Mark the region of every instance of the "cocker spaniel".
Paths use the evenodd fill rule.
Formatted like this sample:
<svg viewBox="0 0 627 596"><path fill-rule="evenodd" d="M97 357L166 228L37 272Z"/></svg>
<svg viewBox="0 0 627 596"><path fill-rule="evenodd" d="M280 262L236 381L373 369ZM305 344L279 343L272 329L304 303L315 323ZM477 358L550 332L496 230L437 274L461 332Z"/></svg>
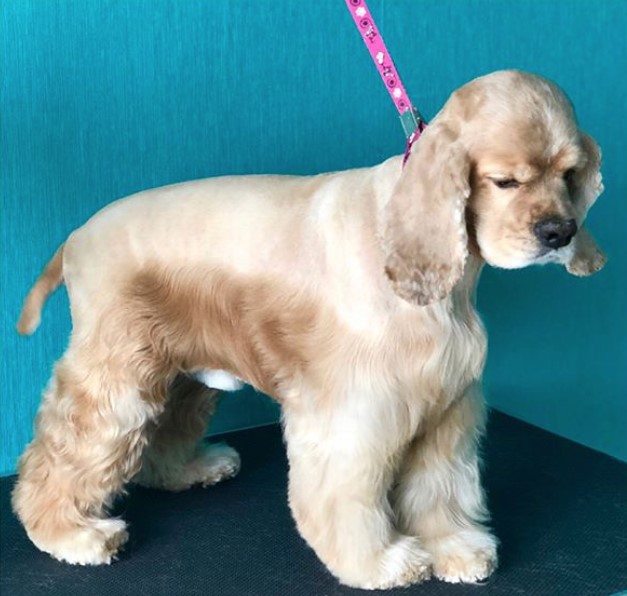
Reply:
<svg viewBox="0 0 627 596"><path fill-rule="evenodd" d="M577 276L599 271L606 259L582 224L602 188L597 143L578 129L570 102L554 84L535 75L505 70L475 80L455 91L415 146L404 169L398 155L374 167L308 177L255 176L208 179L146 191L108 205L68 237L28 295L17 329L24 334L35 331L46 296L64 281L69 292L73 329L68 349L57 365L37 417L35 437L22 457L12 503L34 545L58 559L77 564L108 564L127 538L124 520L107 518L107 509L129 480L173 490L217 482L238 472L239 458L232 448L201 443L218 389L233 389L244 381L280 401L289 462L289 504L301 535L340 582L363 589L402 586L434 576L449 582L477 582L492 574L497 562L497 541L484 524L488 515L480 482L477 442L485 422L479 385L486 353L486 335L474 307L475 286L484 263L507 269L558 262ZM215 388L210 390L190 379L194 376Z"/></svg>

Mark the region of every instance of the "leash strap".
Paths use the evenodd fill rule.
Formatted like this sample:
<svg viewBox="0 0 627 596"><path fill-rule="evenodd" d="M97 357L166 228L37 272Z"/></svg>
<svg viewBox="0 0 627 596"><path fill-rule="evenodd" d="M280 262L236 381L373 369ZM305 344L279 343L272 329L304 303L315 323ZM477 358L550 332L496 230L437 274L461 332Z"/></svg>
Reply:
<svg viewBox="0 0 627 596"><path fill-rule="evenodd" d="M412 144L418 139L426 124L417 110L412 104L399 76L398 72L381 36L377 29L372 16L364 0L345 0L350 13L379 73L398 112L407 140L407 146L403 162L403 166L410 155Z"/></svg>

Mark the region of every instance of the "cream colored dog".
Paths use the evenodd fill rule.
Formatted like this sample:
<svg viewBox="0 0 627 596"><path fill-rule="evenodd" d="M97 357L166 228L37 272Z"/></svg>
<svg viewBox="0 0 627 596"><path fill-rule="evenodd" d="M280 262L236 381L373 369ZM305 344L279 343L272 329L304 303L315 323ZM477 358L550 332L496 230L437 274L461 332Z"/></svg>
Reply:
<svg viewBox="0 0 627 596"><path fill-rule="evenodd" d="M375 167L309 177L250 176L209 179L147 191L111 204L70 235L32 289L17 328L23 333L34 332L45 297L64 280L70 297L73 331L67 352L57 365L37 419L35 437L20 460L20 475L12 505L37 548L76 565L109 563L128 536L122 519L107 519L107 508L129 480L174 490L216 482L237 472L239 460L233 449L199 444L216 394L180 375L194 375L219 388L234 388L240 379L275 397L282 405L289 463L289 502L300 533L341 583L364 588L402 586L434 576L450 582L475 582L485 578L496 568L496 541L483 524L487 517L479 476L477 441L483 429L484 411L479 386L486 350L485 334L472 302L483 263L508 269L549 262L564 264L571 273L585 276L603 267L604 257L581 224L601 190L600 153L594 141L579 130L569 102L554 84L530 74L507 70L478 78L455 92L416 145L404 169L398 156Z"/></svg>

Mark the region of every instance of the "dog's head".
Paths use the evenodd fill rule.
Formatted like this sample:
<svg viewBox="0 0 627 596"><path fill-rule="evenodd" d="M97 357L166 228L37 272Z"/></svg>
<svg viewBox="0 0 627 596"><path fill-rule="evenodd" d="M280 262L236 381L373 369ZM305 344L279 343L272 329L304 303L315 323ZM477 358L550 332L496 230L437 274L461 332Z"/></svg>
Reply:
<svg viewBox="0 0 627 596"><path fill-rule="evenodd" d="M455 92L415 145L385 210L383 226L386 272L397 294L412 303L427 304L445 297L461 277L469 250L476 252L490 265L505 268L518 268L533 264L561 263L574 275L588 275L602 268L606 258L583 227L588 210L602 191L599 148L593 139L578 129L570 102L553 83L536 76L516 71L501 71L475 80Z"/></svg>

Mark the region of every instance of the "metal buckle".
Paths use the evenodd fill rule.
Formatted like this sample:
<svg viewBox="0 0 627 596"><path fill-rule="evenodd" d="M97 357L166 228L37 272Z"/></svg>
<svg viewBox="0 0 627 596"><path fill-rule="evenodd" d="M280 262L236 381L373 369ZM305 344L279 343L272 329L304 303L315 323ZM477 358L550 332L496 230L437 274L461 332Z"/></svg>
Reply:
<svg viewBox="0 0 627 596"><path fill-rule="evenodd" d="M423 121L418 111L415 107L410 107L404 112L400 115L401 124L405 133L406 138L408 138L419 129Z"/></svg>

